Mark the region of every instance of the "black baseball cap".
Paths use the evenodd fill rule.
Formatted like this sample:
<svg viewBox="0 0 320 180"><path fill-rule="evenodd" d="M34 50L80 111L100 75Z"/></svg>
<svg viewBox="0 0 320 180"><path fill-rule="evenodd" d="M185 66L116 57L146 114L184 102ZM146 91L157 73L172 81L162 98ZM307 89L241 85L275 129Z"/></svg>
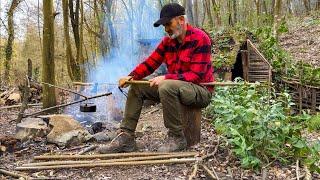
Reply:
<svg viewBox="0 0 320 180"><path fill-rule="evenodd" d="M171 3L164 5L161 10L160 15L160 19L156 21L153 25L155 26L153 27L159 27L157 26L163 25L169 22L170 22L171 19L177 16L185 15L185 8L179 4L177 3Z"/></svg>

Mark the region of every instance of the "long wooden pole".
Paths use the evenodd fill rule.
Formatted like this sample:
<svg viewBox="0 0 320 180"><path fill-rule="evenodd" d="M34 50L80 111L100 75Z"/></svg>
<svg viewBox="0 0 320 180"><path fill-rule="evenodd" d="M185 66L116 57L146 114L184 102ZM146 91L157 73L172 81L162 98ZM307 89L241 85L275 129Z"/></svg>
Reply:
<svg viewBox="0 0 320 180"><path fill-rule="evenodd" d="M252 85L256 83L248 83L246 82L242 83L226 82L209 82L207 83L200 83L200 85L209 86L234 86L246 84L244 85ZM131 81L126 81L126 84L134 84L149 85L150 83L151 82L147 81L142 80L144 81L134 80L129 80Z"/></svg>
<svg viewBox="0 0 320 180"><path fill-rule="evenodd" d="M163 155L174 154L183 154L187 156L188 155L197 155L197 152L186 152L168 153L150 152L133 152L131 153L120 153L104 154L86 155L48 155L36 156L35 155L34 160L40 160L59 159L92 159L101 158L99 159L106 158L113 158L128 157L147 156Z"/></svg>
<svg viewBox="0 0 320 180"><path fill-rule="evenodd" d="M194 153L191 153L187 154L171 154L165 155L147 156L139 157L121 158L117 159L101 160L93 160L75 161L57 161L41 162L24 164L22 165L23 167L40 166L47 166L58 165L77 164L82 164L101 163L122 162L135 161L156 160L166 159L179 158L194 157Z"/></svg>
<svg viewBox="0 0 320 180"><path fill-rule="evenodd" d="M173 159L157 160L137 161L120 162L104 163L100 163L80 164L61 165L51 166L40 166L22 167L18 167L15 169L20 171L24 170L38 170L55 169L59 169L78 168L88 168L99 167L118 166L128 166L147 165L166 164L178 164L191 162L195 162L196 160L196 158L183 158L181 159Z"/></svg>

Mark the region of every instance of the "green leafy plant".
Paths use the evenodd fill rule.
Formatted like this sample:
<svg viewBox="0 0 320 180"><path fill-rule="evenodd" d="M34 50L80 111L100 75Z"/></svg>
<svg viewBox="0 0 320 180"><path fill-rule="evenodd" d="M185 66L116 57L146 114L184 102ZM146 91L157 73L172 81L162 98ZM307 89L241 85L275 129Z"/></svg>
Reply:
<svg viewBox="0 0 320 180"><path fill-rule="evenodd" d="M309 117L305 116L290 116L290 108L292 104L290 95L286 92L277 94L264 86L256 85L243 85L236 87L223 87L217 88L211 103L206 110L207 115L213 118L212 122L218 133L226 137L231 145L231 149L240 160L243 167L248 168L257 168L276 160L286 164L297 158L301 159L314 170L319 170L315 164L319 161L319 156L314 146L308 146L306 140L302 137L300 132L303 127L300 121L304 121Z"/></svg>

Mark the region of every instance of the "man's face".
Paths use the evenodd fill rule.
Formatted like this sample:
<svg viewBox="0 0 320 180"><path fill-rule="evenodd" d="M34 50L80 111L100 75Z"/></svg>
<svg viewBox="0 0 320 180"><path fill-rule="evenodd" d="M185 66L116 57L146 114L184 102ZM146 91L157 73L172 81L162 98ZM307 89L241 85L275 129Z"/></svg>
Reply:
<svg viewBox="0 0 320 180"><path fill-rule="evenodd" d="M181 17L176 17L172 19L171 20L171 21L166 24L164 24L165 30L168 35L171 39L174 39L181 35L183 32L183 21Z"/></svg>

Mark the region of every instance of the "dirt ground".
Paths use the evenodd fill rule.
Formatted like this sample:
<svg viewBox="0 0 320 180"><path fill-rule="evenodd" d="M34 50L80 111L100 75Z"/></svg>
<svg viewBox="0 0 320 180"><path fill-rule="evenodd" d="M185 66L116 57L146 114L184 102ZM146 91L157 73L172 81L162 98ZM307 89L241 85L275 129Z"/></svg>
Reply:
<svg viewBox="0 0 320 180"><path fill-rule="evenodd" d="M295 164L286 166L282 166L276 162L268 166L264 172L242 169L238 160L230 152L222 138L217 135L209 120L204 117L202 121L201 140L200 144L187 150L188 151L196 151L204 155L213 152L218 144L216 155L204 162L209 168L214 169L220 179L262 179L263 175L267 179L291 179L296 177L296 168ZM47 178L58 179L139 179L172 179L176 180L188 178L192 172L192 163L169 165L145 165L141 166L113 167L80 168L72 169L54 170L28 171L20 172L26 175L33 177L38 178L43 176ZM137 137L138 151L155 151L165 140L166 130L163 124L161 105L157 105L144 109L137 128ZM33 141L27 142L21 145L21 148L13 153L8 153L1 157L0 162L0 167L4 169L13 171L15 167L31 161L33 156L47 153L54 154L77 154L82 148L71 150L75 147L71 147L64 149L60 149L56 146L52 144L47 144L44 139L39 138ZM1 111L0 122L0 135L13 135L15 130L15 123L10 121L14 120L18 111L17 110ZM196 179L210 179L206 172L200 169L197 174ZM0 175L0 179L10 179L11 177ZM320 178L318 174L314 174L314 178ZM304 174L303 169L300 169L300 174ZM94 151L88 154L94 154Z"/></svg>
<svg viewBox="0 0 320 180"><path fill-rule="evenodd" d="M320 55L319 51L320 47L320 23L319 19L308 17L303 19L289 25L289 32L285 34L280 37L280 43L283 48L290 53L293 58L297 61L303 61L317 67L320 67Z"/></svg>

